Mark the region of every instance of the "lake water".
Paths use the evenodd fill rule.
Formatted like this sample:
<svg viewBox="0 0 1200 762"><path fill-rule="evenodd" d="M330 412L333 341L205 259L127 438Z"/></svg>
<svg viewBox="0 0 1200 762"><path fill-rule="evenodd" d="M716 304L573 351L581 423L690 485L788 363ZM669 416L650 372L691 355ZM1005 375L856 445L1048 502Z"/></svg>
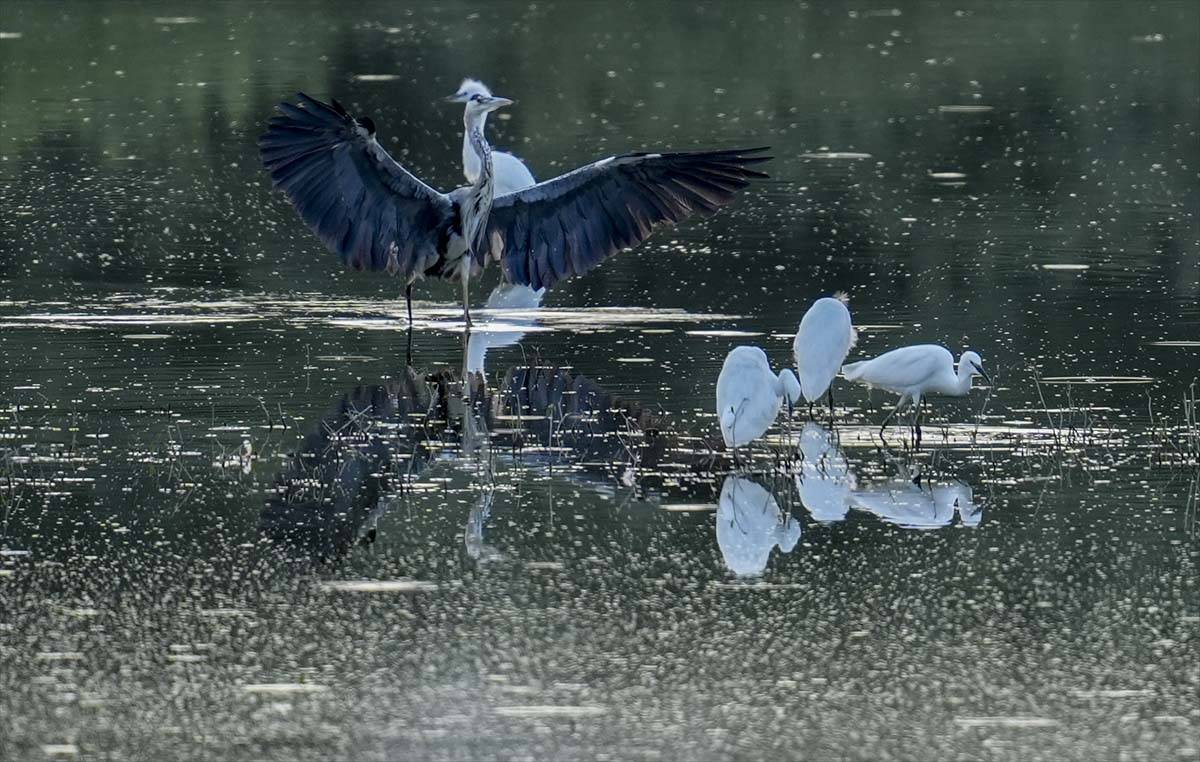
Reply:
<svg viewBox="0 0 1200 762"><path fill-rule="evenodd" d="M849 4L257 3L5 2L0 12L0 759L433 759L1192 760L1200 751L1200 606L1195 378L1200 374L1200 14L1192 3ZM498 277L495 267L474 290L481 321L470 356L485 370L462 403L462 325L453 285L418 284L413 370L407 370L401 283L342 271L266 180L254 144L276 102L301 89L372 117L392 155L440 189L460 183L461 108L438 101L472 75L519 102L488 126L492 143L520 154L540 178L622 150L771 144L770 176L712 220L684 224L548 293L540 311L489 315L482 307ZM713 391L723 356L738 343L760 344L778 367L790 363L792 334L812 299L845 290L861 334L855 359L919 341L979 350L997 385L935 406L919 453L901 428L875 436L891 402L839 381L836 425L797 410L736 473L717 446Z"/></svg>

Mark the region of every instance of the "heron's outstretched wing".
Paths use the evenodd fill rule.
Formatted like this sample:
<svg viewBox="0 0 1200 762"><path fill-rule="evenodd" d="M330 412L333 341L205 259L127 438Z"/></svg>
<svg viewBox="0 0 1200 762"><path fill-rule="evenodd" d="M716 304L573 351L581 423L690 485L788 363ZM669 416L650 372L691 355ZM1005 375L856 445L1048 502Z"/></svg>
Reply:
<svg viewBox="0 0 1200 762"><path fill-rule="evenodd" d="M492 208L488 230L491 256L499 260L506 280L539 288L551 286L562 279L587 272L611 254L640 244L661 223L678 223L693 214L709 216L732 201L735 192L747 186L750 180L767 176L749 166L770 160L762 148L678 153L633 153L605 159L517 192L497 197Z"/></svg>
<svg viewBox="0 0 1200 762"><path fill-rule="evenodd" d="M356 121L338 102L329 105L298 92L299 106L284 101L276 107L282 114L271 119L269 129L258 139L262 160L277 187L283 190L299 214L330 250L336 252L346 265L357 270L387 271L410 278L425 271L444 252L456 211L450 197L429 187L393 160L374 138L375 124L367 117Z"/></svg>

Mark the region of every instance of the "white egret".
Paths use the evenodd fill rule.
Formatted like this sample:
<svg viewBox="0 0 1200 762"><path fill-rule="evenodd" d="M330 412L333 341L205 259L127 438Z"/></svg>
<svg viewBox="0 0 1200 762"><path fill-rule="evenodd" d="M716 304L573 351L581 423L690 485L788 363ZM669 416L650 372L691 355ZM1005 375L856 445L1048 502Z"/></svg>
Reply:
<svg viewBox="0 0 1200 762"><path fill-rule="evenodd" d="M517 157L509 153L493 150L492 154L495 194L499 196L525 189L534 185L536 181L528 167ZM464 129L462 153L464 175L468 183L475 184L478 180L482 170L482 161L472 145L469 130ZM463 80L457 92L447 98L448 101L468 104L473 94L480 94L487 97L493 97L491 91L480 81L467 78ZM480 123L481 130L486 126L486 113Z"/></svg>
<svg viewBox="0 0 1200 762"><path fill-rule="evenodd" d="M846 364L841 370L848 380L873 388L880 388L900 396L897 406L885 419L880 430L881 437L888 423L908 402L912 408L916 440L918 446L921 439L919 412L925 397L932 395L960 397L969 394L974 376L981 375L990 385L991 379L983 369L981 357L973 351L965 351L961 356L956 371L952 354L944 347L937 345L914 345L893 350L870 360Z"/></svg>
<svg viewBox="0 0 1200 762"><path fill-rule="evenodd" d="M807 422L801 431L799 444L803 459L800 465L800 472L795 475L795 485L802 504L816 521L833 522L844 519L849 509L849 498L856 485L856 479L845 456L835 442L831 432L817 423Z"/></svg>
<svg viewBox="0 0 1200 762"><path fill-rule="evenodd" d="M838 373L850 349L857 342L857 333L852 325L850 313L847 307L848 297L843 292L830 297L819 298L809 309L802 318L793 343L793 352L802 392L810 407L824 395L828 395L830 414L834 413L834 405L831 383Z"/></svg>
<svg viewBox="0 0 1200 762"><path fill-rule="evenodd" d="M528 329L537 324L536 314L545 292L544 288L536 291L525 285L501 284L494 288L485 305L489 314L469 337L467 345L467 373L483 373L486 354L492 349L514 345L522 339ZM503 314L510 311L515 314Z"/></svg>
<svg viewBox="0 0 1200 762"><path fill-rule="evenodd" d="M799 383L790 369L785 369L774 375L764 350L754 346L739 346L730 351L724 362L717 382L716 395L716 410L725 444L730 449L752 442L762 436L777 418L784 398L792 405L799 400L801 392Z"/></svg>
<svg viewBox="0 0 1200 762"><path fill-rule="evenodd" d="M728 476L723 484L716 519L716 539L726 565L737 576L759 576L765 571L773 548L778 546L783 553L791 553L801 535L801 526L791 515L780 509L773 495L759 483L742 477Z"/></svg>

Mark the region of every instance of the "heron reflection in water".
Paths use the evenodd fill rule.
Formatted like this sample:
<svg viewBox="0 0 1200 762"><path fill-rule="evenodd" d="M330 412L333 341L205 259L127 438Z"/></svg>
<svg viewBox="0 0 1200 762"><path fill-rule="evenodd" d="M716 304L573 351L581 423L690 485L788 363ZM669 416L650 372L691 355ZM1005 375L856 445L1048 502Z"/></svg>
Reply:
<svg viewBox="0 0 1200 762"><path fill-rule="evenodd" d="M562 368L517 366L508 370L497 389L489 389L478 374L467 379L470 397L465 408L458 390L463 380L448 371L422 375L410 368L397 380L357 387L345 394L305 437L280 474L260 516L259 533L293 557L325 563L342 557L358 543L374 542L376 525L390 504L406 498L411 484L441 464L459 468L475 468L481 447L487 447L487 458L510 451L527 468L551 466L565 460L578 467L555 472L576 482L594 479L611 485L618 470L633 461L646 469L656 467L668 449L656 430L657 414L618 399L587 378ZM484 542L485 527L493 510L494 488L480 483L464 536L467 554L478 560L492 560L501 556ZM478 436L486 445L468 441Z"/></svg>

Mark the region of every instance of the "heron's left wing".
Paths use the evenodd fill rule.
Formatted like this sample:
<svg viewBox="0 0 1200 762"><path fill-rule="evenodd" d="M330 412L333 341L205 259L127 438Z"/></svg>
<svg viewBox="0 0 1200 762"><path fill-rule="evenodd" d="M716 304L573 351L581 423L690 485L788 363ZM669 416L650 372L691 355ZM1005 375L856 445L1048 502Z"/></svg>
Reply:
<svg viewBox="0 0 1200 762"><path fill-rule="evenodd" d="M769 160L762 148L673 153L634 153L607 158L531 187L495 198L488 225L491 256L499 260L506 280L539 288L552 286L560 280L588 272L608 256L642 243L658 225L677 223L694 214L708 217L733 200L735 192L747 186L752 179L767 177L750 166Z"/></svg>
<svg viewBox="0 0 1200 762"><path fill-rule="evenodd" d="M259 139L261 157L277 188L282 189L299 214L330 250L338 254L345 265L357 270L385 271L411 278L422 273L444 255L456 213L451 198L428 186L395 161L375 139L375 124L367 117L356 119L334 100L332 106L298 92L299 106L284 101L276 106L281 113L271 119L269 128Z"/></svg>

